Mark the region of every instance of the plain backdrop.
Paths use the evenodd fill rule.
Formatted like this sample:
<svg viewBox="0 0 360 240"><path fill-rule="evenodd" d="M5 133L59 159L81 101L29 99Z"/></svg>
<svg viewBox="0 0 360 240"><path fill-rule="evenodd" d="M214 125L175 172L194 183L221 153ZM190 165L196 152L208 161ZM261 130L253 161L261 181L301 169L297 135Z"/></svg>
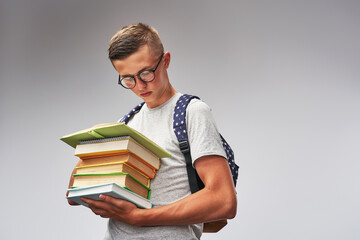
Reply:
<svg viewBox="0 0 360 240"><path fill-rule="evenodd" d="M211 106L220 131L232 146L240 169L238 188L238 215L218 234L204 234L203 239L279 240L298 239L330 240L345 239L360 239L360 173L360 124L360 1L313 0L295 1L290 0L184 1L153 1L17 0L0 0L0 118L1 150L0 185L1 189L0 220L0 239L102 239L108 221L95 215L84 207L71 207L67 205L65 194L70 174L77 161L72 148L59 140L62 136L100 123L114 122L140 101L134 94L117 85L117 75L107 58L108 42L115 32L125 25L142 22L152 25L158 30L166 50L170 52L172 58L168 72L174 87L180 92L198 95Z"/></svg>

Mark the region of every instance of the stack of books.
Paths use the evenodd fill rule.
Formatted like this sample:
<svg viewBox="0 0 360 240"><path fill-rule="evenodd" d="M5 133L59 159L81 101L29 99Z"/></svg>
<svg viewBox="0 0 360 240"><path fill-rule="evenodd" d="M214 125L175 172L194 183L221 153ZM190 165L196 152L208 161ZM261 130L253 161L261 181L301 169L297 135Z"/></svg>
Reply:
<svg viewBox="0 0 360 240"><path fill-rule="evenodd" d="M68 189L69 193L68 198L82 205L87 206L79 197L84 197L99 200L99 195L104 194L130 201L142 208L152 208L150 197L151 192L150 185L150 180L154 178L156 173L160 166L160 159L171 155L150 140L135 130L123 123L113 123L111 124L102 124L63 137L60 139L75 148L75 156L80 157L80 163L75 169L74 180L72 188Z"/></svg>

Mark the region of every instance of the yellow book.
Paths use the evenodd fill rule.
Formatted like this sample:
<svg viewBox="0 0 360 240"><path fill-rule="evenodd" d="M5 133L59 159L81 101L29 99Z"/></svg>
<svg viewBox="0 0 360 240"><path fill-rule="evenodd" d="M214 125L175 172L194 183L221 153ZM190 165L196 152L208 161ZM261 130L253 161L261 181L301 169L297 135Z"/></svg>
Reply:
<svg viewBox="0 0 360 240"><path fill-rule="evenodd" d="M145 161L140 158L136 157L134 154L128 153L119 153L121 154L106 155L86 157L80 159L79 166L86 166L90 165L107 163L124 162L143 174L152 179L155 175L156 171L152 166Z"/></svg>
<svg viewBox="0 0 360 240"><path fill-rule="evenodd" d="M137 180L146 186L149 187L150 182L149 178L132 167L125 162L115 162L113 163L106 163L98 164L83 166L79 166L75 168L76 170L76 174L96 174L115 173L120 172L129 174Z"/></svg>

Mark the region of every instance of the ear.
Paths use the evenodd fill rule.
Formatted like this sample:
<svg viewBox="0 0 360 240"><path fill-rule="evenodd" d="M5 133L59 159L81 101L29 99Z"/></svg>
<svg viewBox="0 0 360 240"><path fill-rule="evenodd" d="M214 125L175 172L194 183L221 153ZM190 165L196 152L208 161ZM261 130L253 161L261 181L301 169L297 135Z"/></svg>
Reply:
<svg viewBox="0 0 360 240"><path fill-rule="evenodd" d="M165 69L169 69L168 68L170 64L170 61L171 57L170 52L166 52L166 54L165 52L163 57L164 61L164 65Z"/></svg>

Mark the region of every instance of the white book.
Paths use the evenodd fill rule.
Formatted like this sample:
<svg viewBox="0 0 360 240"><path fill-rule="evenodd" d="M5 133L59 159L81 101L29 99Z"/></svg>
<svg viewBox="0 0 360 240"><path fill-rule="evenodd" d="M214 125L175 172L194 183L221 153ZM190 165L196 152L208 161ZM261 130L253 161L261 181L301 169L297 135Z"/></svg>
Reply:
<svg viewBox="0 0 360 240"><path fill-rule="evenodd" d="M125 153L130 152L134 154L143 160L155 169L158 170L160 166L160 158L137 142L129 136L123 136L121 137L107 138L94 140L82 141L76 147L75 152L75 156L82 158L113 154Z"/></svg>
<svg viewBox="0 0 360 240"><path fill-rule="evenodd" d="M129 201L141 208L149 209L153 206L149 200L142 197L133 192L114 183L109 183L107 184L95 185L70 189L68 189L69 193L67 198L75 202L84 206L88 207L88 205L79 198L82 197L91 199L96 200L100 200L99 195L104 194L115 198L122 199Z"/></svg>

